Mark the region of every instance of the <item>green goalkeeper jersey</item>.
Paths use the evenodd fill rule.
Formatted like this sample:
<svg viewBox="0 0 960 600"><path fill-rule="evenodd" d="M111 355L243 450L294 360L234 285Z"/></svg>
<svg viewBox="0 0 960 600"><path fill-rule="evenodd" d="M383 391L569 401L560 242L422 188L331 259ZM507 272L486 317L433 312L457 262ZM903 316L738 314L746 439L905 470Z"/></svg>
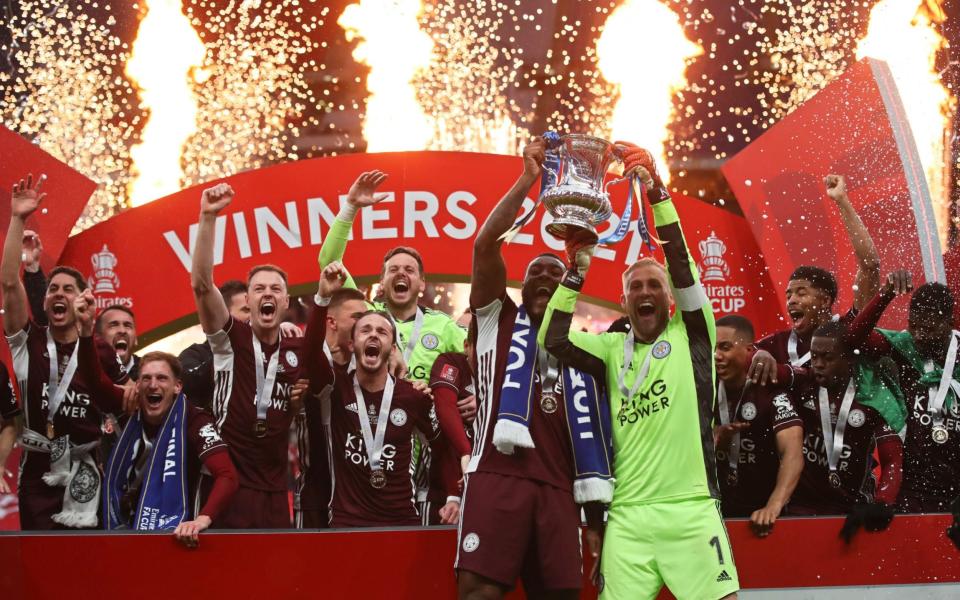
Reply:
<svg viewBox="0 0 960 600"><path fill-rule="evenodd" d="M593 334L569 330L578 293L561 284L550 300L540 331L540 343L566 364L582 369L605 381L610 404L613 431L615 487L613 505L639 504L702 497L719 498L712 433L715 326L711 306L698 280L697 271L684 242L675 208L664 191L660 201L654 204L654 220L666 254L668 275L677 307L664 330L651 345L634 341L633 332ZM626 354L631 352L633 360L620 381Z"/></svg>
<svg viewBox="0 0 960 600"><path fill-rule="evenodd" d="M467 332L444 312L418 306L418 314L406 321L395 321L398 337L398 346L404 355L407 365L409 379L428 382L433 363L440 354L448 352L463 352ZM321 248L319 259L321 269L328 264L343 258L352 223L336 218ZM369 304L372 309L390 313L384 302L376 301ZM344 287L357 289L356 283L349 274Z"/></svg>

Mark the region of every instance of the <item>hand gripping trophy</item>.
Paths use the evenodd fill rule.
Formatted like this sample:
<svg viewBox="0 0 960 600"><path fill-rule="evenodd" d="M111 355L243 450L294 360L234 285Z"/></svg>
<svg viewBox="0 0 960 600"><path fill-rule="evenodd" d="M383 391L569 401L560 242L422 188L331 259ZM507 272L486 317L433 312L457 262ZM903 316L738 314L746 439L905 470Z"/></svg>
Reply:
<svg viewBox="0 0 960 600"><path fill-rule="evenodd" d="M627 235L631 221L634 196L641 204L638 213L638 229L647 245L651 246L642 205L642 185L636 175L630 172L605 184L605 177L612 164L623 162L622 149L618 145L597 137L580 134L561 135L551 131L543 135L547 143L546 158L542 167L541 190L538 202L542 202L554 219L545 229L557 239L566 240L586 230L600 244L618 243ZM609 186L630 179L630 190L624 211L616 228L601 239L596 228L609 219L613 211L608 192ZM509 241L537 212L535 207L522 216L503 237Z"/></svg>

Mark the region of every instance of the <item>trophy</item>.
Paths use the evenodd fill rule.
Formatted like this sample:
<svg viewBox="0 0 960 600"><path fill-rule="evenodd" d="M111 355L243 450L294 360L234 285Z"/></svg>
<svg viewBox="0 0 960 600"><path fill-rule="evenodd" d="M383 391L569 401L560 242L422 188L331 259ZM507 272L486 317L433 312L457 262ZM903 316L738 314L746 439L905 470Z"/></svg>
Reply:
<svg viewBox="0 0 960 600"><path fill-rule="evenodd" d="M582 134L552 135L544 135L548 143L548 157L543 166L544 174L542 182L540 199L546 208L554 217L554 221L545 227L548 232L559 239L567 239L579 230L586 230L598 237L596 228L610 217L612 210L607 187L622 180L618 179L604 185L604 177L612 163L621 161L620 154L615 145L603 139Z"/></svg>
<svg viewBox="0 0 960 600"><path fill-rule="evenodd" d="M534 207L519 218L501 238L509 243L534 215L541 201L554 219L545 229L552 235L562 240L568 239L581 231L588 231L598 244L616 243L624 239L630 227L634 198L638 201L637 231L652 252L652 247L642 204L642 184L635 173L604 183L605 176L612 163L624 161L621 152L616 145L600 138L582 134L561 134L549 131L542 136L548 146L542 167L540 195ZM607 190L609 186L630 179L627 204L616 228L601 239L596 228L608 220L613 212Z"/></svg>

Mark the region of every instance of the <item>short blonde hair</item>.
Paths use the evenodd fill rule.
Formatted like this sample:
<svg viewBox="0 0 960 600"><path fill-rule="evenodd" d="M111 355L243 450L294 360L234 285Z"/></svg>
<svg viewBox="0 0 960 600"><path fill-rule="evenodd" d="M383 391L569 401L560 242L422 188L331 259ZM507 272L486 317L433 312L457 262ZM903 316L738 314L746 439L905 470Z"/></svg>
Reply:
<svg viewBox="0 0 960 600"><path fill-rule="evenodd" d="M654 266L658 268L663 272L665 277L667 275L665 267L657 260L651 257L644 257L629 265L622 275L622 284L623 292L626 293L626 286L629 275L635 270L648 266Z"/></svg>

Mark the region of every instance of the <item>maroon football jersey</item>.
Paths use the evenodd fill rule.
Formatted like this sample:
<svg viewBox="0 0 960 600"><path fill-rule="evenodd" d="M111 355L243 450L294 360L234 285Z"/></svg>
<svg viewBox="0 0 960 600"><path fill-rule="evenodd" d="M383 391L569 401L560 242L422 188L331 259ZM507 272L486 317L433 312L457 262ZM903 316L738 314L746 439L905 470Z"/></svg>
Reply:
<svg viewBox="0 0 960 600"><path fill-rule="evenodd" d="M774 388L748 384L742 391L727 390L728 398L729 422L746 422L750 425L739 433L740 448L735 479L731 474L728 449L717 449L717 464L724 516L731 517L748 517L752 512L765 506L775 487L780 461L776 443L777 432L790 428L802 426L802 422L788 394ZM716 417L719 424L719 403L716 407Z"/></svg>
<svg viewBox="0 0 960 600"><path fill-rule="evenodd" d="M779 364L790 364L789 341L792 329L788 329L773 333L756 342L756 347L761 350L764 350L770 353ZM810 338L804 339L798 335L797 346L797 355L801 358L805 356L810 350ZM857 312L856 308L852 308L843 315L839 317L842 322L849 323L856 317ZM799 366L810 366L809 359Z"/></svg>
<svg viewBox="0 0 960 600"><path fill-rule="evenodd" d="M434 402L441 429L448 442L444 445L446 452L446 460L433 462L430 472L430 485L428 496L431 506L438 509L446 503L446 483L450 478L459 479L460 455L456 448L461 445L465 455L472 451L471 428L466 430L455 402L445 406L441 404L443 400L460 400L475 394L475 389L472 372L466 354L458 352L450 352L439 355L432 366L429 387L434 391ZM440 390L450 390L453 394L445 394ZM452 470L444 474L443 469Z"/></svg>
<svg viewBox="0 0 960 600"><path fill-rule="evenodd" d="M20 414L20 409L18 405L12 381L7 368L5 364L0 363L0 418L5 420L12 419Z"/></svg>
<svg viewBox="0 0 960 600"><path fill-rule="evenodd" d="M544 413L540 407L540 377L537 369L532 403L533 407L529 429L535 448L517 448L512 456L498 452L492 441L500 404L500 397L508 359L511 338L518 307L507 294L503 298L495 300L485 307L473 308L477 330L475 374L477 390L478 414L474 426L474 449L470 464L470 472L488 472L534 480L572 492L574 467L564 404L559 401L557 410L551 414Z"/></svg>
<svg viewBox="0 0 960 600"><path fill-rule="evenodd" d="M23 400L26 427L42 435L46 435L48 408L49 357L47 347L47 328L30 321L24 329L7 338L12 355L14 372ZM118 412L122 409L115 396L94 397L95 386L86 380L78 367L53 422L57 437L68 435L72 444L82 444L95 441L101 437L102 412ZM21 465L23 479L38 479L50 469L49 455L38 452L24 452ZM61 379L77 342L67 344L56 343L59 371Z"/></svg>
<svg viewBox="0 0 960 600"><path fill-rule="evenodd" d="M853 505L872 502L876 492L876 482L872 472L872 456L878 441L891 436L898 437L879 413L854 399L847 420L841 455L838 462L837 471L841 484L839 488L833 488L829 482L829 468L819 410L818 394L819 388L814 381L792 395L795 407L803 420L804 432L804 468L791 502L801 514L846 514ZM835 428L843 393L830 395L831 420Z"/></svg>
<svg viewBox="0 0 960 600"><path fill-rule="evenodd" d="M942 445L933 441L933 420L928 410L930 388L919 381L921 374L896 350L889 354L898 366L900 384L904 394L907 412L906 437L904 443L903 478L901 488L901 494L924 498L940 505L939 510L947 511L949 503L960 494L960 407L954 393L948 393L949 408L945 406L942 422L948 433L947 439Z"/></svg>
<svg viewBox="0 0 960 600"><path fill-rule="evenodd" d="M414 504L410 472L413 432L418 430L432 443L439 437L439 431L430 415L432 403L426 395L416 391L408 381L396 380L390 410L387 419L381 463L386 476L386 486L376 490L371 484L371 472L357 410L365 410L370 420L371 430L376 431L382 392L369 393L363 390L365 406L358 407L352 377L337 369L334 392L330 399L330 443L333 468L333 491L331 505L331 527L350 527L388 525L419 525L420 521Z"/></svg>
<svg viewBox="0 0 960 600"><path fill-rule="evenodd" d="M256 376L252 327L231 317L224 329L207 337L214 353L215 385L213 404L213 413L221 436L228 446L237 471L241 487L273 492L287 490L288 447L289 431L293 416L290 399L292 386L300 376L302 365L302 338L281 338L279 344L263 345L264 373L272 353L279 351L278 367L269 405L266 415L266 436L257 437Z"/></svg>

